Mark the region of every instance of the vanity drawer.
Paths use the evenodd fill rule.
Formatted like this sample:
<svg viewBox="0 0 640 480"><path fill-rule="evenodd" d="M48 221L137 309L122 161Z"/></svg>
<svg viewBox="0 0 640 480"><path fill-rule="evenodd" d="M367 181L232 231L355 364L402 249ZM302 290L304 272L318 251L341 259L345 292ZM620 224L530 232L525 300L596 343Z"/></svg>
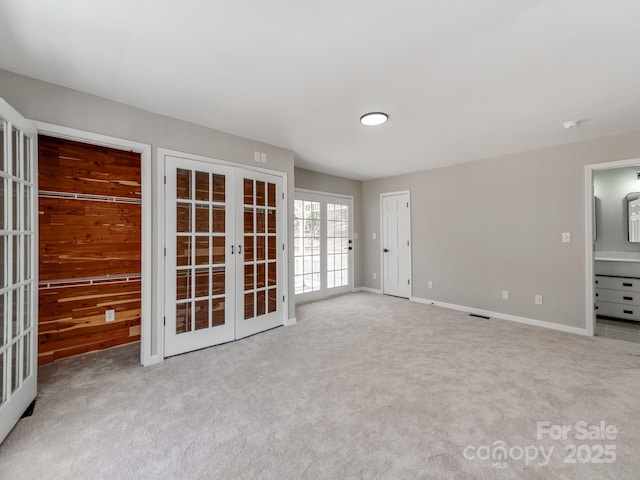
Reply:
<svg viewBox="0 0 640 480"><path fill-rule="evenodd" d="M597 288L595 302L608 302L632 305L640 305L640 292L616 290Z"/></svg>
<svg viewBox="0 0 640 480"><path fill-rule="evenodd" d="M608 316L618 318L640 321L640 306L632 305L624 305L616 303L604 302L597 301L597 315Z"/></svg>
<svg viewBox="0 0 640 480"><path fill-rule="evenodd" d="M597 289L609 289L640 292L640 279L636 278L621 277L605 276L595 276L596 286Z"/></svg>

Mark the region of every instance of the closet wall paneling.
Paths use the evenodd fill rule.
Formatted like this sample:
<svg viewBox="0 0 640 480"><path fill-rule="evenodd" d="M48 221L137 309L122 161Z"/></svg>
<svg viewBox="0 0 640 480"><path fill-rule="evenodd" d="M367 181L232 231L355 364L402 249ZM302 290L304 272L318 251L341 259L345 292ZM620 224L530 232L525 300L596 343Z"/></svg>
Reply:
<svg viewBox="0 0 640 480"><path fill-rule="evenodd" d="M41 135L39 143L39 364L47 363L63 358L140 340L141 285L141 161L138 153L85 144ZM106 322L107 310L115 310L115 320Z"/></svg>

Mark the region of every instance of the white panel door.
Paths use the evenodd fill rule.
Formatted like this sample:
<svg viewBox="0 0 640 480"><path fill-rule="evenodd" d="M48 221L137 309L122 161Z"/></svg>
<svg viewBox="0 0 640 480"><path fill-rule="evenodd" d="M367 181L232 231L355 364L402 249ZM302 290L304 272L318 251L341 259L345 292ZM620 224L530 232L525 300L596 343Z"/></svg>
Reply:
<svg viewBox="0 0 640 480"><path fill-rule="evenodd" d="M410 271L411 261L410 230L410 200L408 192L392 194L385 194L381 195L382 249L382 290L384 294L392 295L407 298L411 296L411 275Z"/></svg>
<svg viewBox="0 0 640 480"><path fill-rule="evenodd" d="M37 382L36 378L37 334L36 310L37 258L36 177L37 129L0 98L0 326L0 443L5 438L36 396Z"/></svg>
<svg viewBox="0 0 640 480"><path fill-rule="evenodd" d="M166 156L165 228L166 242L165 319L165 357L235 340L235 272L236 268L235 213L235 168L176 157Z"/></svg>

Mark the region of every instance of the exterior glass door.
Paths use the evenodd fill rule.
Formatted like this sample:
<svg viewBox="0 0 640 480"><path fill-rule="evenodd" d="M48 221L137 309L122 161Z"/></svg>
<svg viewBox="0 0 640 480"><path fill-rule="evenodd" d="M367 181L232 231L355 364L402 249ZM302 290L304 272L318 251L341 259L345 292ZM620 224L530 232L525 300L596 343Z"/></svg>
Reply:
<svg viewBox="0 0 640 480"><path fill-rule="evenodd" d="M295 285L296 301L307 301L352 291L353 254L352 223L353 202L352 198L300 190L296 192L294 204L294 237Z"/></svg>
<svg viewBox="0 0 640 480"><path fill-rule="evenodd" d="M295 294L300 294L321 291L321 258L320 253L321 239L321 223L320 208L321 202L317 200L296 198L294 205L294 250L295 272Z"/></svg>
<svg viewBox="0 0 640 480"><path fill-rule="evenodd" d="M350 201L338 198L327 198L326 203L326 260L327 264L326 275L326 287L329 294L343 293L351 290L351 283L350 274L353 245L350 232L351 214Z"/></svg>
<svg viewBox="0 0 640 480"><path fill-rule="evenodd" d="M36 396L36 384L37 326L35 312L37 246L34 179L36 174L37 130L4 101L0 99L0 224L0 442L4 439Z"/></svg>

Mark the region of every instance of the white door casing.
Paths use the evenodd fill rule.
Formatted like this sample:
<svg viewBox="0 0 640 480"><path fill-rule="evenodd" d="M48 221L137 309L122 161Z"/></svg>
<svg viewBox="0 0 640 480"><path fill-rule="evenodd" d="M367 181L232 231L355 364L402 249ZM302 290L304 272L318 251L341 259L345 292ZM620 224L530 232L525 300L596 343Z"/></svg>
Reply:
<svg viewBox="0 0 640 480"><path fill-rule="evenodd" d="M410 192L381 193L381 239L382 293L405 298L411 298L411 243L410 220Z"/></svg>
<svg viewBox="0 0 640 480"><path fill-rule="evenodd" d="M166 357L242 338L283 324L286 314L284 261L286 252L283 241L284 219L283 177L277 175L240 168L176 152L164 155L166 181L165 194L165 304L164 308L165 324L164 344Z"/></svg>
<svg viewBox="0 0 640 480"><path fill-rule="evenodd" d="M159 347L163 333L161 322L156 321L152 313L155 302L153 284L157 280L152 253L157 247L158 242L152 231L153 223L157 222L157 218L151 216L153 202L152 195L152 174L151 145L124 139L33 120L39 135L45 135L79 142L88 144L140 153L142 181L142 245L141 260L142 274L141 278L142 286L141 320L140 362L144 367L163 361L162 351ZM163 208L157 211L163 213ZM157 310L162 312L162 307Z"/></svg>
<svg viewBox="0 0 640 480"><path fill-rule="evenodd" d="M25 119L4 100L0 98L0 139L0 194L2 201L0 208L0 293L0 444L8 434L36 396L37 390L37 247L37 131L34 125Z"/></svg>

